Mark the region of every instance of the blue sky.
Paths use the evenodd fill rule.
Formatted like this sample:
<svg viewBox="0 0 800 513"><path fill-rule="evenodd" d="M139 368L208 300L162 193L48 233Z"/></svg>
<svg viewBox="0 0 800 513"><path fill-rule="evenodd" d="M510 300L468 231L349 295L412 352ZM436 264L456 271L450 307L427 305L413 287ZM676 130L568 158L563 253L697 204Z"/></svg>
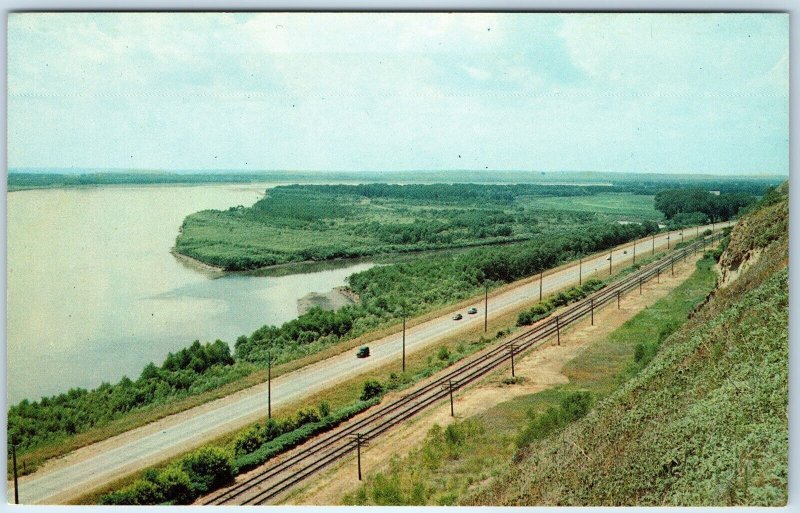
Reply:
<svg viewBox="0 0 800 513"><path fill-rule="evenodd" d="M734 174L788 174L788 15L776 14L234 14L69 13L65 14L10 14L8 29L8 167L288 170L410 170L419 169L562 170Z"/></svg>

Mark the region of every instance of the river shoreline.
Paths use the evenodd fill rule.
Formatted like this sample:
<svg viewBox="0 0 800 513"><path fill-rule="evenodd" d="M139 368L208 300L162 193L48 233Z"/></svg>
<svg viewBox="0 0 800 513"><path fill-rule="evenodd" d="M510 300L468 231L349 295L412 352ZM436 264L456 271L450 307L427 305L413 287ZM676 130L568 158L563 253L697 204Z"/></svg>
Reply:
<svg viewBox="0 0 800 513"><path fill-rule="evenodd" d="M223 274L227 272L224 268L205 263L197 259L178 252L175 247L171 247L169 252L180 262L190 268L203 272L209 272L217 274Z"/></svg>

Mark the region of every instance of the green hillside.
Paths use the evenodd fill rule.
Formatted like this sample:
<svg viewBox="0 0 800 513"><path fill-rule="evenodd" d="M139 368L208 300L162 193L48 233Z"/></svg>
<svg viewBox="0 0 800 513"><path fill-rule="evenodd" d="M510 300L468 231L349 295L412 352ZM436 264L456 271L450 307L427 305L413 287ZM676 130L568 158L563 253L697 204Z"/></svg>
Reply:
<svg viewBox="0 0 800 513"><path fill-rule="evenodd" d="M528 446L502 474L462 499L462 503L476 505L784 505L787 499L788 455L788 188L786 184L767 196L733 229L727 248L720 259L721 285L681 328L665 340L651 363L583 418L557 434Z"/></svg>

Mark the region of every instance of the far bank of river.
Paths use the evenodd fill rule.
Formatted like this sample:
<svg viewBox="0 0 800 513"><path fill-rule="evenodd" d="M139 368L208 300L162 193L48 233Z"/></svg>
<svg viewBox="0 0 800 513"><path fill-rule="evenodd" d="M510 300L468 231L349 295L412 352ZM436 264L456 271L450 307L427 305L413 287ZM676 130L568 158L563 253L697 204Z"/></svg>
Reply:
<svg viewBox="0 0 800 513"><path fill-rule="evenodd" d="M72 387L94 387L104 381L115 382L125 374L134 379L149 360L160 364L167 353L188 346L193 340L212 341L219 338L233 344L236 338L266 324L281 324L298 316L299 300L310 293L325 295L345 283L347 275L373 267L371 261L345 262L332 266L306 267L296 274L264 275L244 273L226 274L207 269L203 272L170 254L177 232L185 216L201 209L224 209L237 204L250 205L262 196L269 184L229 184L217 185L127 186L28 190L9 193L7 223L8 259L7 372L9 404L65 391Z"/></svg>

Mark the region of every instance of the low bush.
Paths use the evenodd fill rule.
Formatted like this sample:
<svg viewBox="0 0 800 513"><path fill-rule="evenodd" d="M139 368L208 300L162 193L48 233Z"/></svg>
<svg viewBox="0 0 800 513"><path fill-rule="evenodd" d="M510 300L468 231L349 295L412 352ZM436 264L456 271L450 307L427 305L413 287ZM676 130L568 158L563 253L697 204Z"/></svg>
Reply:
<svg viewBox="0 0 800 513"><path fill-rule="evenodd" d="M543 413L532 416L528 424L520 434L516 442L518 448L523 449L535 441L540 440L563 428L569 423L586 415L591 408L594 398L590 391L577 391L565 395L560 401L558 406L551 406Z"/></svg>
<svg viewBox="0 0 800 513"><path fill-rule="evenodd" d="M361 401L321 417L313 410L301 410L295 418L280 422L270 419L263 425L257 424L240 434L234 441L234 453L216 446L205 446L179 459L163 469L146 471L143 476L124 488L109 493L101 497L100 503L107 505L189 504L202 494L212 491L230 482L235 474L259 465L275 455L299 445L317 434L330 429L380 401L376 398L369 401Z"/></svg>
<svg viewBox="0 0 800 513"><path fill-rule="evenodd" d="M590 279L583 284L558 293L549 299L541 301L528 309L519 313L517 321L517 326L530 325L548 316L555 308L566 305L584 298L590 294L604 287L606 283L597 279Z"/></svg>
<svg viewBox="0 0 800 513"><path fill-rule="evenodd" d="M338 410L330 415L315 422L309 423L281 435L265 443L255 451L236 458L235 463L238 472L246 471L263 463L274 456L299 445L314 436L335 427L344 421L363 411L379 402L379 397L375 397L369 400L360 401L350 406Z"/></svg>
<svg viewBox="0 0 800 513"><path fill-rule="evenodd" d="M364 383L362 393L360 397L361 401L367 401L376 398L380 397L384 392L384 387L379 381L375 380L369 380Z"/></svg>
<svg viewBox="0 0 800 513"><path fill-rule="evenodd" d="M163 469L147 471L143 476L124 488L107 494L101 498L100 503L106 505L144 505L167 504L189 504L200 495L230 482L234 475L233 456L227 451L219 447L205 446L187 455Z"/></svg>

